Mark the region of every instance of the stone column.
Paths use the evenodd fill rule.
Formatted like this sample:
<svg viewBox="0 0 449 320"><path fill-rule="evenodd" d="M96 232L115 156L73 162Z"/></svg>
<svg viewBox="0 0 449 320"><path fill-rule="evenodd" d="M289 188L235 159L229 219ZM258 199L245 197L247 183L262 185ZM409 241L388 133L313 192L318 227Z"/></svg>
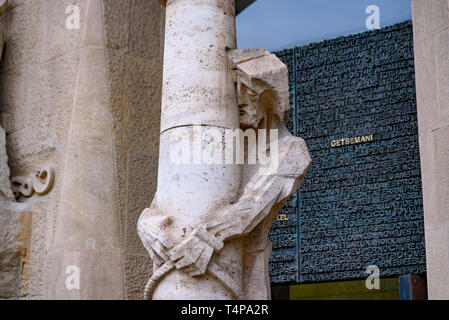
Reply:
<svg viewBox="0 0 449 320"><path fill-rule="evenodd" d="M64 176L62 181L60 202L55 233L51 249L51 257L48 275L48 282L53 284L49 289L49 297L55 299L124 299L122 252L118 211L114 161L114 145L112 132L113 118L109 108L108 76L106 62L106 50L102 0L88 0L87 9L80 51L78 74L66 153L64 161ZM67 288L67 278L72 275L76 279L79 274L80 288Z"/></svg>
<svg viewBox="0 0 449 320"><path fill-rule="evenodd" d="M209 215L213 214L218 207L228 204L238 196L241 168L236 165L209 165L205 164L177 165L170 160L170 150L174 147L176 142L170 142L170 137L181 136L187 131L193 140L198 133L194 126L200 124L205 131L209 128L232 129L239 128L238 108L236 102L232 77L228 70L228 61L225 48L236 48L235 15L235 0L168 0L166 4L166 24L162 108L158 186L156 200L162 212L174 216L173 229L185 230L187 235ZM199 281L177 270L169 274L160 284L154 295L154 299L210 299L231 298L230 293L216 280L205 274ZM175 243L182 240L183 233L175 233ZM229 254L239 260L239 254Z"/></svg>
<svg viewBox="0 0 449 320"><path fill-rule="evenodd" d="M289 108L287 68L276 56L260 49L239 51L235 49L235 0L169 0L166 4L166 31L158 185L158 189L150 207L144 210L138 222L138 231L144 245L154 260L154 273L145 288L145 299L269 299L268 264L271 245L268 239L269 228L285 201L297 190L310 164L310 158L304 141L291 135L285 127ZM228 158L234 153L235 145L237 158L245 153L244 140L246 134L248 138L246 155L254 154L257 145L257 162L244 164L242 160ZM267 148L266 130L270 131L269 144ZM269 152L271 163L263 163ZM234 144L233 137L243 143ZM250 128L244 134L241 128Z"/></svg>
<svg viewBox="0 0 449 320"><path fill-rule="evenodd" d="M449 299L449 233L449 110L449 0L412 0L413 14L417 101L422 179L423 190L427 269L428 299Z"/></svg>

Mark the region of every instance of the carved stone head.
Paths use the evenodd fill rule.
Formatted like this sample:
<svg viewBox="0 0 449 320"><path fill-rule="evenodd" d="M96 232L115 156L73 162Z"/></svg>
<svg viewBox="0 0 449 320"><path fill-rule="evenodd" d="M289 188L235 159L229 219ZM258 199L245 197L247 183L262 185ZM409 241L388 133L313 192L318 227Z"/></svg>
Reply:
<svg viewBox="0 0 449 320"><path fill-rule="evenodd" d="M242 128L252 127L253 128L268 127L271 118L277 118L282 122L287 122L289 114L289 101L288 72L286 66L274 55L263 49L251 49L249 50L229 50L228 55L233 67L233 75L236 86L237 99L240 115L240 123Z"/></svg>

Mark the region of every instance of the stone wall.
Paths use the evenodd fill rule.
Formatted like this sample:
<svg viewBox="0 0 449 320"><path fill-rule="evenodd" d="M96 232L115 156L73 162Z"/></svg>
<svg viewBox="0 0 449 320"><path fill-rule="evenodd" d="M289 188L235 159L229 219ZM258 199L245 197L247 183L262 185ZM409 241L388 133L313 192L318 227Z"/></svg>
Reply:
<svg viewBox="0 0 449 320"><path fill-rule="evenodd" d="M149 205L157 188L157 169L159 149L160 111L161 102L164 28L164 10L157 1L139 0L130 1L106 0L106 31L108 42L107 55L110 78L111 106L114 115L117 119L114 131L116 144L115 151L116 168L120 168L117 172L117 181L119 204L119 210L122 214L121 219L121 235L125 253L124 261L126 289L126 298L141 299L151 265L148 254L142 245L136 230L137 221L143 209Z"/></svg>
<svg viewBox="0 0 449 320"><path fill-rule="evenodd" d="M448 160L449 156L449 0L412 0L413 13L417 100L422 177L424 204L424 212L427 266L427 275L429 299L449 299L449 272L449 164Z"/></svg>
<svg viewBox="0 0 449 320"><path fill-rule="evenodd" d="M5 133L0 125L0 227L0 299L14 297L19 295L21 288L17 285L21 282L21 278L27 274L27 270L22 270L22 263L26 262L29 242L29 229L31 215L24 211L25 207L19 204L16 204L13 195L9 178L10 171L7 163L6 144Z"/></svg>
<svg viewBox="0 0 449 320"><path fill-rule="evenodd" d="M55 185L48 195L19 199L32 210L28 223L30 227L29 248L16 281L17 287L8 297L34 299L53 298L100 299L105 298L140 299L151 265L136 233L137 218L156 192L157 162L162 76L164 10L156 1L140 0L9 0L9 10L1 18L6 27L6 45L0 68L0 113L3 127L6 132L6 144L12 176L32 174L47 164L55 168ZM68 291L65 286L66 266L80 264L81 290ZM67 6L76 4L81 10L80 30L69 30L65 28Z"/></svg>

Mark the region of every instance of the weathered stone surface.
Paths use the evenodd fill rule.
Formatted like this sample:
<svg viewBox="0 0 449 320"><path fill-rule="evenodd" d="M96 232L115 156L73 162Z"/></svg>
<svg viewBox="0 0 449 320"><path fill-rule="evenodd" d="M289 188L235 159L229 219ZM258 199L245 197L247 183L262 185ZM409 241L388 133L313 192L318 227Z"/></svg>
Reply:
<svg viewBox="0 0 449 320"><path fill-rule="evenodd" d="M449 79L448 66L449 48L447 44L449 24L449 4L447 0L432 0L426 1L412 0L413 14L415 58L417 93L417 101L419 129L424 208L424 215L426 247L428 294L429 299L449 299L448 277L449 263L449 243L448 239L449 231L449 204L447 200L449 196L449 177L447 161L449 133L448 116L449 95L447 86Z"/></svg>
<svg viewBox="0 0 449 320"><path fill-rule="evenodd" d="M81 250L54 250L47 263L47 273L52 275L51 279L47 279L52 285L47 285L47 296L57 300L64 299L83 300L87 299L98 300L106 300L104 299L118 300L124 298L124 293L122 285L124 282L124 275L122 271L122 264L116 262L121 261L123 253L119 250L111 250L105 249L100 251L86 248ZM67 270L74 270L66 268L72 266L76 267L79 272L79 291L75 288L67 287Z"/></svg>
<svg viewBox="0 0 449 320"><path fill-rule="evenodd" d="M26 260L30 255L29 245L31 226L31 214L23 212L27 207L23 205L16 203L10 186L8 161L6 153L5 138L4 130L0 126L0 244L0 298L17 298L24 291L28 291L25 284L29 276L29 270L21 267L27 265Z"/></svg>
<svg viewBox="0 0 449 320"><path fill-rule="evenodd" d="M17 284L19 283L20 272L19 257L16 238L18 234L19 223L18 219L18 215L0 200L0 222L2 227L0 229L0 240L2 244L0 248L0 298L10 298L18 296L18 288Z"/></svg>
<svg viewBox="0 0 449 320"><path fill-rule="evenodd" d="M158 154L162 74L164 13L162 7L153 1L83 0L9 0L10 8L0 19L7 26L6 35L7 43L0 69L0 118L7 132L7 150L11 171L14 176L28 176L43 166L52 165L55 169L56 180L51 193L37 199L21 199L33 208L31 243L25 269L26 278L16 291L21 298L32 299L72 297L76 299L97 298L125 298L134 294L146 280L152 264L147 264L147 270L134 274L136 269L131 263L123 264L126 248L137 257L143 251L135 226L138 212L147 205L154 192L156 181L147 181L143 188L127 182L157 169L157 161L155 157L141 169L144 150L150 154ZM63 242L60 228L61 219L65 219L63 230L84 230L67 236L81 246L74 251L83 252L86 241L90 249L95 237L96 252L88 253L119 267L104 276L114 280L105 282L103 289L96 288L96 269L84 272L93 284L77 292L68 292L65 286L54 287L55 280L65 278L65 264L70 262L72 248L66 252L53 250ZM71 4L80 8L80 30L66 30L66 9ZM93 3L101 8L90 15L88 6ZM86 28L96 22L96 27L86 33ZM137 190L146 197L130 195ZM125 278L134 279L127 286ZM137 262L143 271L144 262ZM115 252L108 252L111 247L117 248ZM106 262L98 268L108 267Z"/></svg>
<svg viewBox="0 0 449 320"><path fill-rule="evenodd" d="M19 211L25 208L16 203L12 191L10 181L10 169L8 165L8 159L6 151L6 137L5 132L0 125L0 245L0 298L14 298L20 296L20 289L18 285L21 281L22 272L21 264L27 253L27 246L28 244L27 237L29 233L28 226L31 224L26 220L27 216ZM2 52L5 39L4 36L4 26L0 21L0 52ZM3 1L0 4L0 16L6 10L7 2Z"/></svg>
<svg viewBox="0 0 449 320"><path fill-rule="evenodd" d="M427 254L427 282L429 299L434 300L447 300L449 296L446 284L449 282L449 276L447 271L447 267L449 263L449 251L447 248L449 241L449 228L447 224L442 226L439 228L428 228L425 235L427 246L426 256Z"/></svg>
<svg viewBox="0 0 449 320"><path fill-rule="evenodd" d="M125 297L129 299L142 299L142 287L151 273L151 262L146 255L136 231L136 222L141 210L146 207L156 191L157 177L157 158L159 142L160 115L162 84L163 39L164 19L163 8L155 1L139 0L135 1L114 1L113 7L107 8L112 4L105 2L106 38L108 42L107 59L110 84L110 106L114 119L115 160L118 203L120 214L122 241L126 251L124 268L125 276ZM122 30L128 28L128 35L124 35ZM113 10L114 14L107 12Z"/></svg>
<svg viewBox="0 0 449 320"><path fill-rule="evenodd" d="M13 201L13 196L11 188L10 180L10 170L8 164L8 158L6 152L6 139L5 132L0 126L0 199L3 199L5 201Z"/></svg>
<svg viewBox="0 0 449 320"><path fill-rule="evenodd" d="M151 261L150 257L146 253L143 255L127 253L125 259L126 279L126 298L130 300L142 300L142 292L144 291L146 280L152 275Z"/></svg>
<svg viewBox="0 0 449 320"><path fill-rule="evenodd" d="M128 161L127 165L128 169L127 186L126 212L125 229L125 236L126 250L133 253L145 254L146 252L139 239L136 230L137 221L142 211L147 206L148 198L153 197L156 192L157 186L157 166L154 166L158 159L154 155L156 151L150 149L137 151L131 148L128 153Z"/></svg>

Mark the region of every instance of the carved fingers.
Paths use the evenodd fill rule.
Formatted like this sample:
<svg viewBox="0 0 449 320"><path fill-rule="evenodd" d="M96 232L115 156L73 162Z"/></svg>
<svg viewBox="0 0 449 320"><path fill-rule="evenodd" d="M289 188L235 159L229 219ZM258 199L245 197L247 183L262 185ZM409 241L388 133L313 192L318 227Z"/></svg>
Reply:
<svg viewBox="0 0 449 320"><path fill-rule="evenodd" d="M164 261L168 261L169 260L169 256L167 252L170 249L166 247L165 247L158 241L153 241L151 245L152 250Z"/></svg>
<svg viewBox="0 0 449 320"><path fill-rule="evenodd" d="M170 260L175 264L176 268L185 272L191 276L199 276L205 273L214 252L215 251L219 251L223 248L224 243L213 235L212 233L208 232L204 226L202 226L194 231L192 235L178 245L169 252Z"/></svg>
<svg viewBox="0 0 449 320"><path fill-rule="evenodd" d="M138 232L143 244L148 251L152 254L156 254L164 261L169 260L169 256L167 253L173 246L171 240L170 242L169 235L167 229L170 225L172 221L170 216L153 215L155 209L145 209L139 219L138 224Z"/></svg>
<svg viewBox="0 0 449 320"><path fill-rule="evenodd" d="M195 276L199 276L205 273L214 252L214 248L206 242L200 239L196 236L192 235L170 251L170 260L175 264L176 268L188 274L193 277Z"/></svg>

